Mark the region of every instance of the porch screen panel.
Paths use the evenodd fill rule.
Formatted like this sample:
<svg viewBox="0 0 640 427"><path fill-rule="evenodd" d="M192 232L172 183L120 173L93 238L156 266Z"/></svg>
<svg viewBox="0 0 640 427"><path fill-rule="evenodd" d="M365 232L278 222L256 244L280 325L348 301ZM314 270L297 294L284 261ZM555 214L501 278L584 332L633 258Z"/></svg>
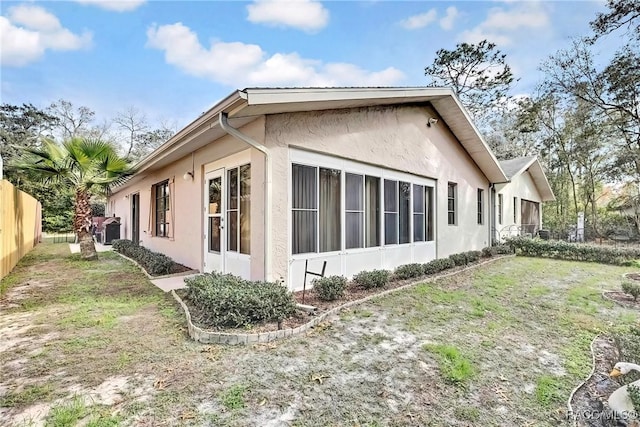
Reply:
<svg viewBox="0 0 640 427"><path fill-rule="evenodd" d="M242 166L239 168L240 200L240 231L240 252L243 254L250 254L251 219L250 215L251 193L251 166L247 164Z"/></svg>
<svg viewBox="0 0 640 427"><path fill-rule="evenodd" d="M434 225L435 221L434 210L434 187L426 187L426 191L425 195L426 199L426 241L434 241Z"/></svg>
<svg viewBox="0 0 640 427"><path fill-rule="evenodd" d="M361 175L346 173L345 192L345 243L346 249L357 248L362 248L364 245L364 203L363 199L364 187L364 177Z"/></svg>
<svg viewBox="0 0 640 427"><path fill-rule="evenodd" d="M381 220L380 209L380 179L376 177L366 176L365 181L365 229L366 247L373 247L380 246L380 224Z"/></svg>
<svg viewBox="0 0 640 427"><path fill-rule="evenodd" d="M384 180L384 210L385 244L398 244L398 194L397 186L398 182L394 180Z"/></svg>
<svg viewBox="0 0 640 427"><path fill-rule="evenodd" d="M414 242L421 242L425 240L425 187L421 185L413 184L413 191L413 238Z"/></svg>
<svg viewBox="0 0 640 427"><path fill-rule="evenodd" d="M398 191L399 189L399 243L410 243L411 239L410 233L411 215L410 207L411 197L411 184L407 182L399 182Z"/></svg>
<svg viewBox="0 0 640 427"><path fill-rule="evenodd" d="M313 252L317 252L317 168L309 166L293 164L292 167L292 253L297 254Z"/></svg>
<svg viewBox="0 0 640 427"><path fill-rule="evenodd" d="M341 170L321 168L319 170L319 236L319 251L324 252L337 251L341 249Z"/></svg>
<svg viewBox="0 0 640 427"><path fill-rule="evenodd" d="M238 168L234 168L227 171L227 177L228 196L227 205L227 250L229 251L238 252L238 189Z"/></svg>

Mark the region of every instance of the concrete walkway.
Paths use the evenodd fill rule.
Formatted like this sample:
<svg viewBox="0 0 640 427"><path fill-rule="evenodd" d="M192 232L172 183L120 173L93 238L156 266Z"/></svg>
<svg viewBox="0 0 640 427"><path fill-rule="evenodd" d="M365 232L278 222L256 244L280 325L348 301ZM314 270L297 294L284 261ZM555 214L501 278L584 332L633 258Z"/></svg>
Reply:
<svg viewBox="0 0 640 427"><path fill-rule="evenodd" d="M183 279L196 276L201 273L196 273L198 274L193 274L181 276L177 276L164 278L154 279L150 279L151 283L153 284L165 292L178 289L186 288L186 285Z"/></svg>
<svg viewBox="0 0 640 427"><path fill-rule="evenodd" d="M105 245L95 242L95 247L97 252L103 252L112 251L113 249L111 245ZM70 252L73 254L78 253L80 253L80 244L78 243L69 243Z"/></svg>

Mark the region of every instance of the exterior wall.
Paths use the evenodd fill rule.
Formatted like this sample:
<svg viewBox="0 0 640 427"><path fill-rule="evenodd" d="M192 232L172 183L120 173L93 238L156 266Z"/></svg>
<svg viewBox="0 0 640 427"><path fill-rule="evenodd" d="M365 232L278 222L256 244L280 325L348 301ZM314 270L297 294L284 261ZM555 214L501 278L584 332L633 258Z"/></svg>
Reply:
<svg viewBox="0 0 640 427"><path fill-rule="evenodd" d="M519 235L521 225L521 200L526 200L540 203L540 223L542 228L542 199L528 171L525 171L512 178L511 182L503 184L496 185L496 194L502 194L504 202L503 211L503 220L501 225L497 222L498 202L498 196L496 196L494 211L496 212L495 230L497 237L501 240L507 237ZM516 220L514 222L514 208L513 199L516 196L518 200L515 209Z"/></svg>
<svg viewBox="0 0 640 427"><path fill-rule="evenodd" d="M291 215L289 207L290 188L291 148L327 154L365 164L378 165L385 168L435 180L436 220L436 257L441 258L457 252L481 248L489 244L489 182L456 139L442 120L432 127L426 127L427 119L438 116L428 106L400 106L271 115L267 117L265 143L272 153L273 173L272 227L274 231L271 246L273 257L273 276L288 280L292 259L288 232ZM447 225L447 182L455 182L457 186L457 225ZM484 224L477 224L477 189L484 189ZM412 261L399 259L395 265Z"/></svg>
<svg viewBox="0 0 640 427"><path fill-rule="evenodd" d="M140 193L140 244L152 250L166 254L176 261L194 269L202 270L204 244L203 240L204 228L203 196L205 167L209 164L245 150L250 150L252 187L251 194L251 279L264 279L264 198L263 194L264 182L264 155L241 141L227 135L193 152L194 172L194 180L184 181L183 175L192 169L192 155L190 154L161 169L147 173L141 181L113 193L109 198L107 205L107 216L116 216L122 218L121 237L131 239L131 210L130 195ZM172 238L151 236L153 226L151 217L152 201L152 185L168 179L174 181L174 187L171 197L175 197L173 204L175 211L171 217L175 222L174 234ZM264 118L260 118L239 129L259 142L264 142Z"/></svg>

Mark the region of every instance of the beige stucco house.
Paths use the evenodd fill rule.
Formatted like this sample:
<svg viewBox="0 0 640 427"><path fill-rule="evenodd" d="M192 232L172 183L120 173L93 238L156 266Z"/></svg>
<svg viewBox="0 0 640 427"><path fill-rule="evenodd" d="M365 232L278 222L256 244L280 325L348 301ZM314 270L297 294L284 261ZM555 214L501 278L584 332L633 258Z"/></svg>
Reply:
<svg viewBox="0 0 640 427"><path fill-rule="evenodd" d="M107 214L122 217L122 235L199 271L224 271L254 280L281 280L291 289L302 289L305 267L318 272L326 261L326 274L351 276L363 270L388 269L411 262L423 262L455 253L485 247L491 243L494 212L489 203L495 186L509 180L452 90L441 88L308 88L300 89L248 89L236 91L203 114L138 164L138 172L109 196ZM539 193L522 199L544 201Z"/></svg>
<svg viewBox="0 0 640 427"><path fill-rule="evenodd" d="M555 200L555 197L542 167L536 156L529 156L500 161L500 165L510 182L500 183L495 185L495 198L493 202L495 214L493 218L496 239L501 241L509 237L520 235L536 236L538 232L542 227L542 203Z"/></svg>

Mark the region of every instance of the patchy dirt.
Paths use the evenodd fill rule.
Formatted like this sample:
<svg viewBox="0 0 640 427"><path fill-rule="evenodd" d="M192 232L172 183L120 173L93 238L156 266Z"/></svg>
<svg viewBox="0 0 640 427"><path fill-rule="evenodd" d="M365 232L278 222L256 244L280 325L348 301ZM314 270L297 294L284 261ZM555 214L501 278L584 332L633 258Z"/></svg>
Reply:
<svg viewBox="0 0 640 427"><path fill-rule="evenodd" d="M587 427L617 426L616 422L612 413L609 409L607 402L608 397L623 384L610 377L609 373L619 360L619 352L613 338L605 336L599 336L593 343L593 354L595 362L594 374L576 391L570 403L573 410L573 416L578 426Z"/></svg>
<svg viewBox="0 0 640 427"><path fill-rule="evenodd" d="M631 296L623 292L619 291L610 291L603 293L604 297L613 301L622 306L638 310L640 311L640 299L636 300Z"/></svg>

